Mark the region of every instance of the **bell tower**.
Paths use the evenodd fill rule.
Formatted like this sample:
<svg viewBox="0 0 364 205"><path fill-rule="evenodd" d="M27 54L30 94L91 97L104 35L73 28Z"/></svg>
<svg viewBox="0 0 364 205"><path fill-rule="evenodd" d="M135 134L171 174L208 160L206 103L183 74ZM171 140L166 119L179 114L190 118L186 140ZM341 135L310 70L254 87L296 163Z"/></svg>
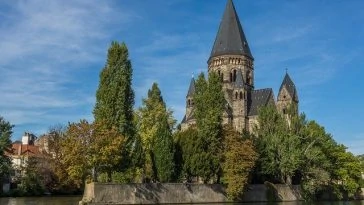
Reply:
<svg viewBox="0 0 364 205"><path fill-rule="evenodd" d="M277 107L279 111L283 114L288 114L287 112L290 107L291 106L295 106L292 108L298 109L298 104L299 102L298 95L295 84L293 82L290 77L288 73L287 72L280 87L277 100ZM298 113L298 110L295 110L296 113Z"/></svg>
<svg viewBox="0 0 364 205"><path fill-rule="evenodd" d="M223 89L228 106L228 108L232 109L232 115L224 115L224 117L230 116L233 119L224 119L224 122L233 122L234 126L239 130L243 130L239 128L245 128L245 118L247 118L247 100L254 89L254 59L252 55L241 24L232 0L228 0L226 6L218 31L208 62L208 72L217 72L221 78L223 85ZM240 99L240 94L245 95L245 98ZM235 98L236 92L238 93L238 98Z"/></svg>

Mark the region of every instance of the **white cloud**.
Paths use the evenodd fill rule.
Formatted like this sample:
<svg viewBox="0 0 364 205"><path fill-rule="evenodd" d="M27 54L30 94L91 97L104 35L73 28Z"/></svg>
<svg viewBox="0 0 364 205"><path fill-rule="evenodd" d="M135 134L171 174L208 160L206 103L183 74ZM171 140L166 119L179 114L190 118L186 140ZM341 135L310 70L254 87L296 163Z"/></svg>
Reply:
<svg viewBox="0 0 364 205"><path fill-rule="evenodd" d="M84 87L89 84L85 75L85 68L92 63L97 62L104 57L105 45L111 41L111 35L122 28L110 29L115 24L127 24L133 19L139 17L126 9L122 11L113 7L110 2L93 2L84 0L72 1L47 1L35 0L29 1L20 0L7 3L8 11L0 14L6 18L0 23L0 39L0 71L1 75L0 86L0 114L12 123L22 128L27 124L39 124L47 127L52 124L69 120L76 120L83 116L92 120L91 114L83 114L81 110L85 107L92 107L94 98L90 96L90 91L86 92ZM14 130L19 133L23 130ZM74 113L68 113L72 109ZM37 130L30 131L39 132Z"/></svg>

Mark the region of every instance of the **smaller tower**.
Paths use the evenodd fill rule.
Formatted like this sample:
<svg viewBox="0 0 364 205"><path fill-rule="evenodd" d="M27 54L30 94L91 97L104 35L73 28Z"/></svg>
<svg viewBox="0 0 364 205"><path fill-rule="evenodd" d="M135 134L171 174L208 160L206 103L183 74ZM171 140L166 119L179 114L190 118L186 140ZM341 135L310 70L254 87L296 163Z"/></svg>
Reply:
<svg viewBox="0 0 364 205"><path fill-rule="evenodd" d="M188 92L186 96L186 113L182 121L181 128L183 130L187 129L189 126L190 125L195 123L195 120L193 116L194 102L193 96L195 92L195 82L194 77L192 77L189 87Z"/></svg>
<svg viewBox="0 0 364 205"><path fill-rule="evenodd" d="M247 99L246 86L244 82L243 77L241 70L238 70L236 76L236 80L233 86L232 98L233 116L233 120L232 120L234 128L238 131L241 132L246 128L245 123L246 125L247 107Z"/></svg>
<svg viewBox="0 0 364 205"><path fill-rule="evenodd" d="M298 112L298 105L299 101L298 98L298 94L295 85L291 79L288 73L287 72L280 87L277 100L277 107L279 111L283 114L287 114L287 110L292 104L294 107L297 114Z"/></svg>

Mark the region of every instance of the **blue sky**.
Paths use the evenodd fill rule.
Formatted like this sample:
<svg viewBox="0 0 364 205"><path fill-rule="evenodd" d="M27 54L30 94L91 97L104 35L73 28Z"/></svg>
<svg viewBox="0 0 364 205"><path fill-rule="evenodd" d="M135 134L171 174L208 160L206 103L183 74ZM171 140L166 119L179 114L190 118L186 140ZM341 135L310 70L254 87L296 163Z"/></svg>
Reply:
<svg viewBox="0 0 364 205"><path fill-rule="evenodd" d="M16 0L12 1L0 0L0 115L15 125L13 139L19 139L24 131L32 132L38 135L46 132L49 127L59 124L65 124L83 119L93 120L92 112L95 101L95 94L98 84L100 71L105 64L107 50L112 40L125 41L128 45L134 71L133 84L136 95L136 107L140 106L141 100L153 82L158 82L167 105L174 110L174 114L177 120L181 121L185 108L185 97L191 76L207 69L207 62L225 6L226 0L155 0L151 1L133 0L112 1L66 0ZM287 68L298 89L300 101L300 110L306 113L308 118L316 120L330 132L338 142L345 144L355 154L364 154L364 91L363 71L364 38L364 2L360 0L307 0L303 1L271 0L250 1L246 0L235 0L234 2L255 60L255 88L273 87L276 96Z"/></svg>

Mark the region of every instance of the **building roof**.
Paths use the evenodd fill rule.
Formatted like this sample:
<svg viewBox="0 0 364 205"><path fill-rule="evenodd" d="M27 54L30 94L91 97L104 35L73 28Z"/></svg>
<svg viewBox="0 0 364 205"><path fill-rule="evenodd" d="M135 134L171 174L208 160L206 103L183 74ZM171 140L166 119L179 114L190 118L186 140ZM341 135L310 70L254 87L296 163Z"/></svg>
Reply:
<svg viewBox="0 0 364 205"><path fill-rule="evenodd" d="M195 81L193 77L192 77L189 87L187 95L187 97L192 96L195 92Z"/></svg>
<svg viewBox="0 0 364 205"><path fill-rule="evenodd" d="M244 88L245 83L244 82L241 70L239 69L237 72L237 74L236 79L234 84L234 88Z"/></svg>
<svg viewBox="0 0 364 205"><path fill-rule="evenodd" d="M284 87L287 89L287 90L289 94L292 98L294 100L298 102L298 96L297 91L295 85L291 79L288 73L287 72L283 80L279 90L279 95Z"/></svg>
<svg viewBox="0 0 364 205"><path fill-rule="evenodd" d="M238 16L236 12L235 7L232 0L228 0L219 28L211 53L210 58L222 55L245 55L253 59L249 46L244 33Z"/></svg>
<svg viewBox="0 0 364 205"><path fill-rule="evenodd" d="M268 104L273 97L273 92L272 88L264 88L266 89L253 90L251 94L251 98L248 114L250 116L258 115L258 112L260 107L268 105Z"/></svg>
<svg viewBox="0 0 364 205"><path fill-rule="evenodd" d="M30 156L28 157L38 156L41 154L40 150L38 146L26 144L26 145L18 143L13 143L11 149L6 151L5 155L12 157L17 156Z"/></svg>

